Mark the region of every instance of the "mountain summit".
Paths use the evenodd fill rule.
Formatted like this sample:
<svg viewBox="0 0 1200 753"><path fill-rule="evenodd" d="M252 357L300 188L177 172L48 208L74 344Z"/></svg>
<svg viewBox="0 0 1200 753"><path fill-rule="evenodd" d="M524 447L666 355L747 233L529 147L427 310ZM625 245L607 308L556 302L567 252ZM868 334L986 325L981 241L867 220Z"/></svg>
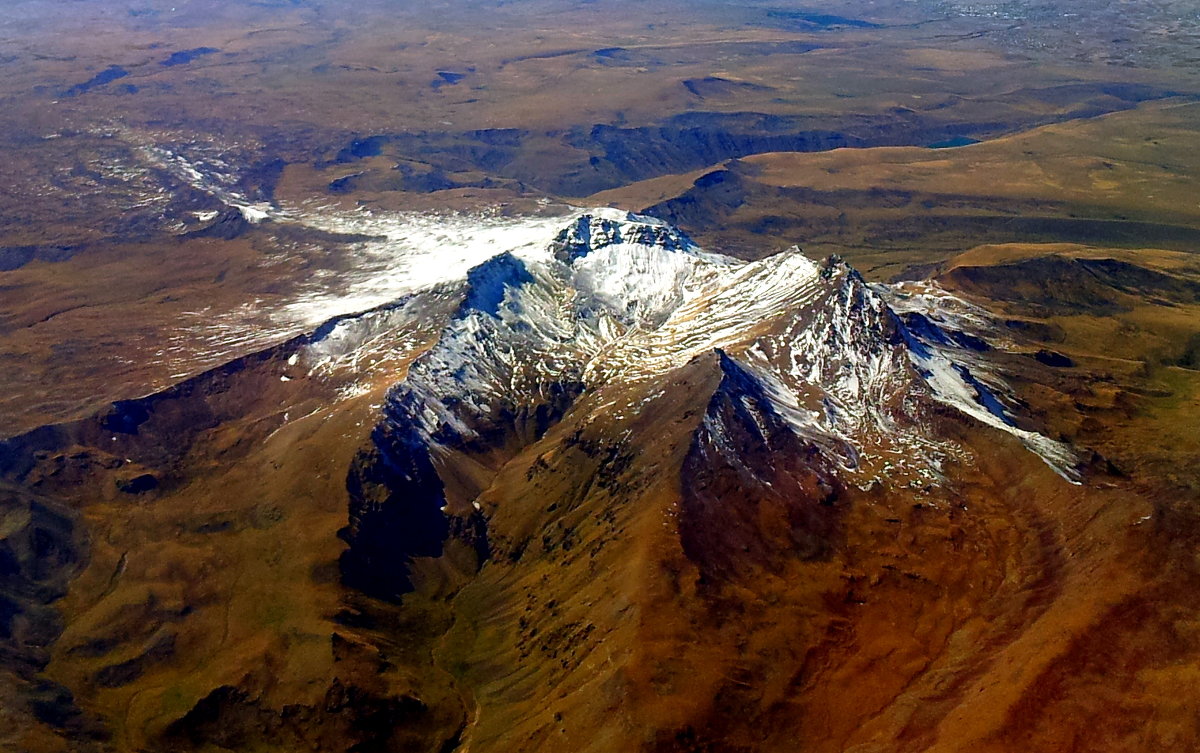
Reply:
<svg viewBox="0 0 1200 753"><path fill-rule="evenodd" d="M414 557L440 556L454 531L462 533L481 562L490 552L482 496L505 465L562 421L618 437L656 412L675 376L706 361L718 379L691 439L706 466L721 461L741 470L746 484L771 486L754 467L800 463L831 485L904 487L919 496L946 481L946 463L964 461L964 449L940 431L933 417L946 413L1012 435L1069 479L1074 461L1070 449L1019 426L1002 382L989 373L979 339L915 311L885 286L872 286L837 257L816 263L796 248L754 263L705 252L680 231L652 218L596 209L578 216L544 246L499 254L471 270L461 288L461 304L432 348L419 357L389 395L371 445L350 473L351 518L342 568L350 584L392 599L413 588L409 566Z"/></svg>

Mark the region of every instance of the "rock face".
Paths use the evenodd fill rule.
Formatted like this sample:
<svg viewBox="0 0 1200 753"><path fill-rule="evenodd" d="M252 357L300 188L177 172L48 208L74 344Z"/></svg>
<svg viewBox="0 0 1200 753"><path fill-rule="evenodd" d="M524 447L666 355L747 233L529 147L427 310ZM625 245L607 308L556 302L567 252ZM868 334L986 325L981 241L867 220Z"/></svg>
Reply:
<svg viewBox="0 0 1200 753"><path fill-rule="evenodd" d="M771 396L754 376L723 352L719 354L721 382L713 394L681 469L682 497L679 526L682 549L707 581L737 580L739 575L760 567L778 567L780 560L791 558L810 559L828 557L836 546L843 513L839 498L842 484L835 464L825 457L821 447L801 440L774 405Z"/></svg>

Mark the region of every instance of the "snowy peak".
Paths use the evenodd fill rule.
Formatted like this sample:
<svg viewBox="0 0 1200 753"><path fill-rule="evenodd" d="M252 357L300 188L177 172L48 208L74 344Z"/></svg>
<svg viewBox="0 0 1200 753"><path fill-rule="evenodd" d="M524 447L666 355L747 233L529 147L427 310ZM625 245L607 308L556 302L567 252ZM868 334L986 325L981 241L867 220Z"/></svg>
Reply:
<svg viewBox="0 0 1200 753"><path fill-rule="evenodd" d="M501 307L509 290L533 282L533 278L524 261L507 252L496 256L473 268L468 271L464 298L460 311L460 316L465 315L471 311L479 311L499 319Z"/></svg>
<svg viewBox="0 0 1200 753"><path fill-rule="evenodd" d="M836 256L818 264L794 249L752 263L703 252L682 234L658 221L605 211L581 214L541 246L530 245L497 254L467 272L459 308L434 345L412 363L404 380L391 389L373 439L374 449L354 478L347 566L366 581L375 561L396 560L369 533L377 526L433 528L444 516L478 515L478 497L505 463L566 419L620 442L632 434L630 425L676 385L675 376L709 358L721 372L693 436L692 476L730 479L783 507L800 498L815 500L822 512L792 522L810 556L820 556L837 526L836 489L882 483L922 497L948 478L948 463L971 462L971 451L943 431L947 405L966 419L1014 436L1068 479L1075 459L1068 447L1016 425L1003 386L967 330L968 317L937 317L945 303L929 303L914 317L919 300L867 282ZM380 477L395 494L383 504L369 491ZM393 594L406 588L403 577L387 586ZM718 531L733 520L701 527Z"/></svg>
<svg viewBox="0 0 1200 753"><path fill-rule="evenodd" d="M658 220L613 210L593 210L579 216L559 233L550 245L550 254L566 269L567 283L576 294L575 309L579 318L598 324L608 318L619 328L652 329L662 324L671 313L710 282L712 269L735 264L735 260L702 251L682 232Z"/></svg>
<svg viewBox="0 0 1200 753"><path fill-rule="evenodd" d="M634 245L654 247L666 250L687 253L699 253L699 249L694 242L679 230L658 220L617 210L596 209L583 214L560 232L553 241L551 247L556 258L564 263L569 264L596 251L615 245Z"/></svg>
<svg viewBox="0 0 1200 753"><path fill-rule="evenodd" d="M752 263L703 252L682 233L657 220L605 210L579 214L539 251L503 252L468 271L460 310L432 349L419 358L392 397L392 420L418 420L426 436L476 437L510 431L497 423L537 410L552 396L557 416L583 391L614 396L597 404L634 403L646 384L706 353L720 352L723 366L755 381L763 396L760 409L782 417L802 441L825 449L831 461L862 482L898 476L920 486L938 477L942 461L958 452L932 434L928 418L936 403L952 406L965 415L1013 435L1066 475L1072 455L1056 443L1020 428L1007 412L1002 382L988 374L969 333L953 333L921 315L911 328L890 306L887 287L868 285L854 268L835 256L817 264L795 249Z"/></svg>

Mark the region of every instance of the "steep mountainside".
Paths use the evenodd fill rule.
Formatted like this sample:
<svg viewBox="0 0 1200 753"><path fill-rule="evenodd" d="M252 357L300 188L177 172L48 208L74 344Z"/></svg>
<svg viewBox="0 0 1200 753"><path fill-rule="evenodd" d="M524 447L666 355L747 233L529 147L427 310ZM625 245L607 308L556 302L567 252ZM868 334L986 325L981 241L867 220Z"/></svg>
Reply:
<svg viewBox="0 0 1200 753"><path fill-rule="evenodd" d="M1187 678L1171 668L1188 656L1186 610L1153 605L1143 591L1177 594L1193 576L1154 541L1193 528L1181 506L1154 506L1141 476L1113 458L1122 443L1075 424L1068 403L1096 384L1073 366L1081 354L1036 340L1035 318L999 317L959 294L980 296L997 273L978 253L922 282L872 285L837 257L815 262L796 248L751 263L706 251L664 222L608 209L573 213L539 243L522 233L489 236L490 256L460 276L390 281L408 293L395 302L328 321L313 331L88 419L39 428L0 446L5 493L4 668L13 678L9 743L25 750L228 750L655 751L1135 749L1200 740L1180 716L1138 728L1139 697L1168 696ZM1190 276L1080 257L1126 308L1140 296L1193 296ZM1038 305L1037 289L1014 284L1012 306ZM1101 652L1123 668L1099 689ZM1094 737L1086 720L1103 707L1109 720Z"/></svg>

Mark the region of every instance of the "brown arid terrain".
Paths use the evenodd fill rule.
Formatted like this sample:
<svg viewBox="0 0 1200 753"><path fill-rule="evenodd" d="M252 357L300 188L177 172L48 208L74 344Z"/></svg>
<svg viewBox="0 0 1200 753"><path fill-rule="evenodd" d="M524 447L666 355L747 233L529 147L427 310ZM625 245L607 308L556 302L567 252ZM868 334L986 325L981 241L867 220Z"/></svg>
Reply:
<svg viewBox="0 0 1200 753"><path fill-rule="evenodd" d="M483 2L410 3L22 0L0 19L0 599L0 749L26 753L294 751L653 753L1137 751L1200 749L1200 255L1200 117L1196 12L1184 2L848 2L821 8L782 3Z"/></svg>
<svg viewBox="0 0 1200 753"><path fill-rule="evenodd" d="M980 242L1099 242L1107 247L1130 248L1151 245L1187 252L1197 247L1200 205L1189 198L1199 191L1200 108L1192 100L1171 99L1108 115L1040 127L976 144L942 149L894 147L758 154L678 175L669 175L597 193L588 202L650 212L682 224L706 241L762 255L798 243L817 253L836 251L878 277L901 275L906 267L944 260Z"/></svg>

